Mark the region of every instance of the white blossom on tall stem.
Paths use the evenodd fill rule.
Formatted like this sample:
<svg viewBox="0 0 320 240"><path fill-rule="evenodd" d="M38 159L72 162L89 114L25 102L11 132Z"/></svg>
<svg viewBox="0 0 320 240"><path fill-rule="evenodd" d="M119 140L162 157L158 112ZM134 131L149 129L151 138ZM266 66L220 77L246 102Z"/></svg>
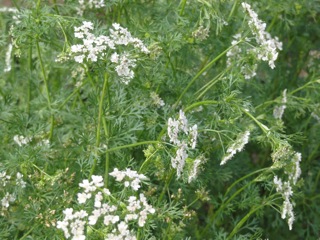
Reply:
<svg viewBox="0 0 320 240"><path fill-rule="evenodd" d="M195 149L197 141L198 132L196 124L190 128L188 126L188 121L184 113L181 109L179 112L179 116L178 120L170 118L168 119L168 123L167 132L170 140L176 148L176 156L171 158L171 167L177 170L177 178L180 178L184 168L188 154L187 152L188 148L188 144L191 149Z"/></svg>
<svg viewBox="0 0 320 240"><path fill-rule="evenodd" d="M8 72L11 71L11 61L12 49L13 45L10 43L8 46L8 48L6 54L5 63L5 67L4 72Z"/></svg>
<svg viewBox="0 0 320 240"><path fill-rule="evenodd" d="M252 50L255 51L256 55L259 60L266 61L269 63L270 68L275 68L275 64L274 63L278 56L278 50L282 50L282 44L278 39L277 37L273 39L269 33L265 31L266 27L266 23L265 23L259 19L257 13L252 10L250 5L248 3L242 2L242 4L241 4L243 8L248 14L250 18L248 24L249 22L249 27L254 35L255 35L257 43L261 46Z"/></svg>
<svg viewBox="0 0 320 240"><path fill-rule="evenodd" d="M100 60L104 61L109 59L111 63L115 64L115 71L124 84L128 84L134 77L133 69L136 65L136 60L131 53L134 49L135 52L149 53L149 51L140 39L134 38L128 30L122 27L117 23L113 23L109 31L110 32L109 36L102 35L96 36L91 32L94 30L93 23L86 21L84 21L80 27L75 27L75 37L83 41L81 44L76 44L71 46L71 54L76 62L81 63L87 61L96 62ZM131 50L122 52L116 51L118 45L130 47L131 45Z"/></svg>
<svg viewBox="0 0 320 240"><path fill-rule="evenodd" d="M223 158L220 164L221 165L223 165L234 156L237 152L241 152L246 144L247 144L249 140L250 133L249 131L245 131L245 132L239 135L238 137L227 150L227 153Z"/></svg>

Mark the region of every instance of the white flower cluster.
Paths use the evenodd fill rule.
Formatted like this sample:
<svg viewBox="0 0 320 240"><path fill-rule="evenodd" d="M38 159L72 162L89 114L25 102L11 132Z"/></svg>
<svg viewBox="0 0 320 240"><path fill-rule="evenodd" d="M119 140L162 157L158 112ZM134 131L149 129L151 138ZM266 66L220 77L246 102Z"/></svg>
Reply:
<svg viewBox="0 0 320 240"><path fill-rule="evenodd" d="M197 27L199 28L193 32L192 31L192 36L196 39L200 41L202 41L208 38L209 34L209 29L207 26L206 28L201 25L202 26Z"/></svg>
<svg viewBox="0 0 320 240"><path fill-rule="evenodd" d="M242 151L244 146L248 143L249 139L250 133L249 131L245 131L245 132L240 134L238 137L227 150L227 154L223 157L221 162L220 165L223 165L234 156L237 152L241 152Z"/></svg>
<svg viewBox="0 0 320 240"><path fill-rule="evenodd" d="M277 192L281 193L281 194L284 199L282 210L282 214L281 215L282 219L283 219L287 218L289 229L292 230L292 226L294 219L293 207L291 202L290 201L290 197L293 194L291 186L289 181L283 183L281 182L283 181L276 176L274 178L274 183L276 186L276 188Z"/></svg>
<svg viewBox="0 0 320 240"><path fill-rule="evenodd" d="M239 57L241 56L242 50L242 49L238 44L241 40L241 33L240 35L239 33L233 36L234 40L231 42L232 48L228 51L226 55L227 57L227 67L231 67L232 63L235 67L241 68L240 69L241 74L246 78L244 79L250 79L256 76L257 64L251 64L247 63L246 59L240 60ZM250 53L251 49L247 50L246 51L247 55ZM246 42L250 40L246 38Z"/></svg>
<svg viewBox="0 0 320 240"><path fill-rule="evenodd" d="M138 174L137 172L130 169L126 169L125 171L120 171L116 168L109 174L112 176L116 179L116 181L120 182L124 181L124 186L126 187L130 187L135 191L136 191L141 187L140 185L141 181L146 180L147 180L147 178L146 176L142 174Z"/></svg>
<svg viewBox="0 0 320 240"><path fill-rule="evenodd" d="M188 121L185 116L184 112L181 109L179 112L179 118L178 120L170 118L168 120L168 125L167 132L171 142L177 147L176 156L175 158L171 158L171 163L173 168L177 170L177 178L179 179L185 165L185 162L188 157L187 151L188 145L193 149L195 149L197 141L197 137L198 133L196 124L190 128L188 128ZM179 138L179 134L182 139L181 141ZM183 132L182 137L181 136L180 132ZM188 139L188 141L185 140L186 136Z"/></svg>
<svg viewBox="0 0 320 240"><path fill-rule="evenodd" d="M196 159L193 163L193 167L192 167L188 177L188 183L191 183L197 176L199 167L202 162L200 159Z"/></svg>
<svg viewBox="0 0 320 240"><path fill-rule="evenodd" d="M11 8L7 7L1 7L0 10L0 12L7 13L7 12L14 13L18 13L19 11L15 8L13 8L9 7Z"/></svg>
<svg viewBox="0 0 320 240"><path fill-rule="evenodd" d="M31 142L33 138L31 137L25 137L21 135L19 136L20 135L15 135L13 138L14 142L20 146L20 147L24 145L26 145ZM50 145L50 141L47 139L42 139L36 144L39 146L48 146Z"/></svg>
<svg viewBox="0 0 320 240"><path fill-rule="evenodd" d="M0 200L2 201L0 202L2 207L1 214L3 214L3 212L9 208L10 204L16 200L16 196L15 194L11 194L8 192L6 192L4 197ZM4 187L10 184L11 179L12 179L10 175L6 175L8 174L4 171L0 172L0 185L4 190ZM16 176L15 183L11 183L19 187L24 188L26 187L26 183L23 179L23 174L22 174L19 172L17 172Z"/></svg>
<svg viewBox="0 0 320 240"><path fill-rule="evenodd" d="M244 9L248 14L250 18L249 22L248 23L250 28L252 32L255 36L256 41L260 46L260 48L255 48L252 50L256 55L258 59L264 61L268 61L269 65L272 69L276 67L274 63L278 56L278 50L282 50L282 43L280 42L279 41L277 37L273 39L269 33L265 31L266 27L266 23L265 23L259 19L257 13L252 10L250 5L248 3L242 2L242 4L241 4Z"/></svg>
<svg viewBox="0 0 320 240"><path fill-rule="evenodd" d="M6 66L4 70L4 72L10 72L11 70L11 63L12 47L13 47L11 43L8 46L7 53L6 51L5 66Z"/></svg>
<svg viewBox="0 0 320 240"><path fill-rule="evenodd" d="M283 113L284 115L284 111L286 108L287 98L286 94L287 90L286 88L283 92L282 97L281 103L283 103L279 106L276 106L273 111L273 114L274 118L278 119L282 119Z"/></svg>
<svg viewBox="0 0 320 240"><path fill-rule="evenodd" d="M105 5L104 0L78 0L79 4L79 7L75 8L77 9L77 14L81 16L82 16L84 12L87 8L92 9L98 9L104 7L105 7Z"/></svg>
<svg viewBox="0 0 320 240"><path fill-rule="evenodd" d="M110 62L116 64L115 70L123 83L128 84L130 80L134 77L134 73L132 69L136 66L136 59L132 59L128 52L116 53L116 46L127 46L132 45L134 49L147 54L149 51L140 39L132 37L131 33L127 29L122 27L118 23L113 23L110 31L110 35L108 36L101 35L97 37L91 32L94 28L93 23L84 21L82 26L78 27L75 27L75 37L81 39L84 43L82 44L71 45L71 54L73 54L75 61L82 64L84 60L93 62L97 62L99 60L105 60L107 57L107 50L111 49L113 52L110 57Z"/></svg>
<svg viewBox="0 0 320 240"><path fill-rule="evenodd" d="M150 95L152 102L152 104L159 108L164 106L165 104L165 103L159 96L156 92L151 92Z"/></svg>
<svg viewBox="0 0 320 240"><path fill-rule="evenodd" d="M64 219L57 222L57 228L62 230L66 238L70 238L74 240L78 239L85 240L85 229L87 225L94 226L102 223L104 228L107 227L110 231L106 234L105 239L109 239L120 240L129 239L133 240L137 239L133 231L129 227L129 222L136 221L139 227L143 227L145 225L148 215L155 213L155 209L147 203L147 198L140 192L139 199L135 196L129 196L129 198L123 201L120 199L115 199L107 188L103 188L104 185L102 176L92 176L92 181L85 179L78 185L85 191L77 194L79 204L82 205L92 202L91 199L93 199L93 209L90 214L88 205L84 208L87 210L74 211L72 208L68 208L63 211L64 215ZM143 174L139 174L135 171L128 169L121 171L115 169L110 175L116 178L116 181L122 182L123 180L126 187L131 186L136 192L140 187L140 180L148 179ZM102 218L102 222L98 220Z"/></svg>
<svg viewBox="0 0 320 240"><path fill-rule="evenodd" d="M280 193L282 196L284 200L283 204L281 217L283 219L287 218L289 229L292 230L292 226L294 219L293 205L290 201L290 197L291 197L293 193L292 188L291 186L296 184L301 174L300 161L301 163L301 153L297 152L294 152L289 150L287 154L283 154L286 152L280 149L280 155L283 155L283 157L288 157L292 158L290 163L286 168L285 172L288 176L288 181L283 181L275 175L274 179L274 183L276 186L276 191Z"/></svg>
<svg viewBox="0 0 320 240"><path fill-rule="evenodd" d="M29 137L25 137L21 135L19 136L20 135L15 135L13 139L20 147L23 145L25 145L29 143L32 139Z"/></svg>

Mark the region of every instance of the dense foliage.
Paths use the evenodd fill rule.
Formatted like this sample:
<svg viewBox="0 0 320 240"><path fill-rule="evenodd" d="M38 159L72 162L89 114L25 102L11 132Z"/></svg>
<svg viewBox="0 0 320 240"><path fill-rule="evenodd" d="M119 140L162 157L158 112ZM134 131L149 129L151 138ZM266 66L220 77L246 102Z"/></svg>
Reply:
<svg viewBox="0 0 320 240"><path fill-rule="evenodd" d="M0 8L0 211L0 239L260 239L320 239L320 193L318 184L320 177L320 48L320 1L265 0L261 1L215 0L174 1L164 0L93 0L35 1L13 0L12 6Z"/></svg>

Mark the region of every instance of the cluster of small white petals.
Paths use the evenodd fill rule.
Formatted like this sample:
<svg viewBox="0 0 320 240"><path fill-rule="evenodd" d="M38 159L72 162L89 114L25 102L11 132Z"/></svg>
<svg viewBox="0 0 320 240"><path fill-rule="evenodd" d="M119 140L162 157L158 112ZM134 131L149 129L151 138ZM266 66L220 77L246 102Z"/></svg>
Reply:
<svg viewBox="0 0 320 240"><path fill-rule="evenodd" d="M135 191L136 191L141 187L140 185L141 181L146 180L147 180L147 177L145 175L141 174L139 174L135 171L130 169L126 169L125 171L120 171L116 168L109 174L112 176L119 182L123 182L124 180L124 186L126 187L130 187Z"/></svg>
<svg viewBox="0 0 320 240"><path fill-rule="evenodd" d="M289 181L285 182L284 182L276 176L274 178L274 183L276 187L276 191L280 193L282 196L284 200L282 210L281 216L283 220L284 219L287 218L288 226L289 224L289 229L292 230L292 226L294 219L293 205L292 204L290 201L290 197L292 196L293 192Z"/></svg>
<svg viewBox="0 0 320 240"><path fill-rule="evenodd" d="M83 210L77 211L73 213L73 209L72 208L68 208L63 211L64 215L64 219L61 221L57 221L57 225L56 226L57 228L62 230L63 231L66 238L72 237L73 240L84 240L85 238L85 228L86 222L85 218L89 215L88 214L87 212Z"/></svg>
<svg viewBox="0 0 320 240"><path fill-rule="evenodd" d="M273 39L269 33L265 31L266 27L266 23L262 22L258 17L257 13L252 10L250 5L244 2L243 1L242 6L244 9L248 14L250 18L249 22L249 26L252 32L255 36L257 43L261 46L252 50L255 51L255 52L258 59L263 61L267 61L269 65L272 69L276 67L274 63L278 56L278 50L282 50L282 43L280 42L279 41L277 37Z"/></svg>
<svg viewBox="0 0 320 240"><path fill-rule="evenodd" d="M227 58L227 65L229 68L233 64L235 67L240 68L240 71L244 78L248 80L256 76L257 64L249 64L240 60L241 58L241 54L243 51L239 45L238 44L241 40L241 34L237 34L233 36L234 40L233 39L231 43L232 47L226 54ZM251 53L249 52L253 50L251 49L247 49L249 50L246 50L247 55ZM247 42L250 39L246 39Z"/></svg>
<svg viewBox="0 0 320 240"><path fill-rule="evenodd" d="M249 131L245 131L244 133L240 134L233 144L227 149L227 153L223 158L220 164L221 165L223 165L234 156L237 152L241 152L242 151L244 146L248 143L249 139L250 133Z"/></svg>
<svg viewBox="0 0 320 240"><path fill-rule="evenodd" d="M111 231L113 232L106 235L108 236L104 239L113 240L135 240L137 239L136 236L133 235L132 230L131 232L128 228L128 224L126 222L122 221L116 226L118 227Z"/></svg>
<svg viewBox="0 0 320 240"><path fill-rule="evenodd" d="M318 115L314 112L313 113L312 111L311 116L320 123L320 116Z"/></svg>
<svg viewBox="0 0 320 240"><path fill-rule="evenodd" d="M130 196L128 200L128 204L127 209L130 213L126 215L125 219L127 223L127 221L134 220L138 219L138 224L141 228L142 227L144 226L147 219L148 214L153 214L155 213L155 209L150 205L147 202L147 200L145 196L141 193L139 196L140 199L138 199L134 196Z"/></svg>
<svg viewBox="0 0 320 240"><path fill-rule="evenodd" d="M279 106L276 106L274 109L273 114L274 118L278 119L282 119L283 113L284 115L284 110L286 109L287 97L286 95L287 89L285 89L282 94L282 98L281 103L283 103Z"/></svg>
<svg viewBox="0 0 320 240"><path fill-rule="evenodd" d="M4 72L7 72L11 71L11 63L12 47L13 47L11 43L8 46L8 48L6 54L5 63L5 67Z"/></svg>
<svg viewBox="0 0 320 240"><path fill-rule="evenodd" d="M195 149L197 141L198 132L196 124L189 128L188 125L188 121L183 111L181 109L179 112L179 119L175 119L169 118L168 121L168 126L167 131L170 141L177 147L176 156L171 158L171 164L174 169L177 169L177 178L179 179L183 171L188 154L187 153L188 145L193 149ZM188 138L188 141L184 140ZM185 134L180 134L182 132ZM179 137L182 138L183 139L179 139Z"/></svg>
<svg viewBox="0 0 320 240"><path fill-rule="evenodd" d="M105 5L104 0L78 0L79 4L79 7L77 7L77 14L81 16L82 16L84 12L87 8L92 9L98 9L104 7L105 7Z"/></svg>
<svg viewBox="0 0 320 240"><path fill-rule="evenodd" d="M144 226L149 215L155 213L155 209L150 205L148 204L147 199L141 192L138 198L130 195L126 201L116 200L112 197L109 197L111 194L109 190L102 187L104 186L102 177L93 175L91 181L85 179L79 185L83 190L83 192L78 193L78 202L80 205L93 203L90 214L90 208L86 205L86 211L82 210L74 212L73 208L68 208L63 211L64 215L64 219L62 221L58 221L56 227L64 232L66 238L85 240L85 229L87 225L94 226L98 223L103 224L103 228L108 227L109 231L106 235L106 239L136 239L134 232L130 230L128 222L131 221L137 222L139 228ZM129 169L125 171L120 171L116 169L110 174L120 182L124 181L124 185L130 181L138 181L132 187L136 190L141 187L139 186L140 180L146 180L145 176ZM114 205L111 204L113 200ZM89 201L89 199L94 199ZM97 220L102 219L102 221Z"/></svg>
<svg viewBox="0 0 320 240"><path fill-rule="evenodd" d="M128 84L133 77L134 77L134 73L132 69L130 68L134 68L136 66L135 62L137 61L135 59L131 59L129 54L125 52L123 54L119 55L116 53L114 53L111 57L110 61L117 64L117 67L116 65L115 69L119 77L121 77L123 83Z"/></svg>
<svg viewBox="0 0 320 240"><path fill-rule="evenodd" d="M26 187L26 183L23 179L23 174L22 174L19 172L17 172L16 177L16 186L21 186L19 187L24 188Z"/></svg>
<svg viewBox="0 0 320 240"><path fill-rule="evenodd" d="M188 156L187 151L187 145L184 143L186 142L182 142L177 145L178 148L176 152L176 156L171 158L171 164L173 168L177 170L177 176L178 180L180 178L183 171L184 165L185 167L185 162Z"/></svg>
<svg viewBox="0 0 320 240"><path fill-rule="evenodd" d="M301 174L300 161L301 163L301 153L297 152L294 153L292 160L292 164L293 166L291 172L289 174L289 179L292 180L293 184L295 185Z"/></svg>
<svg viewBox="0 0 320 240"><path fill-rule="evenodd" d="M4 171L3 171L1 172L0 173L0 186L5 187L8 183L10 181L11 177L10 175L6 175L8 174Z"/></svg>
<svg viewBox="0 0 320 240"><path fill-rule="evenodd" d="M200 159L196 159L193 164L193 166L189 174L188 179L188 183L191 183L196 177L198 173L198 169L201 163L201 160Z"/></svg>
<svg viewBox="0 0 320 240"><path fill-rule="evenodd" d="M152 102L152 104L159 108L164 106L165 104L165 103L159 96L156 92L151 92L150 95Z"/></svg>
<svg viewBox="0 0 320 240"><path fill-rule="evenodd" d="M17 199L16 198L14 194L11 194L7 192L6 193L5 195L1 200L2 211L6 210L11 205L9 204L13 202Z"/></svg>
<svg viewBox="0 0 320 240"><path fill-rule="evenodd" d="M0 8L0 12L8 13L6 12L13 13L18 13L19 12L16 8L6 7L2 7Z"/></svg>
<svg viewBox="0 0 320 240"><path fill-rule="evenodd" d="M132 37L131 33L127 29L122 27L118 23L113 23L110 29L110 35L108 36L101 35L97 37L91 32L94 30L93 23L84 21L82 26L79 27L75 27L75 37L81 39L84 43L71 46L71 53L74 57L74 60L79 63L83 63L85 61L97 62L99 60L106 60L107 56L106 55L107 50L115 50L116 46L121 45L125 46L132 45L134 49L135 49L146 54L150 52L140 39ZM136 59L133 59L128 52L118 53L115 51L110 55L110 61L116 65L115 70L123 83L128 84L133 77L134 77L134 73L132 69L136 66Z"/></svg>
<svg viewBox="0 0 320 240"><path fill-rule="evenodd" d="M8 174L4 171L0 172L0 186L3 187L7 186L10 182L11 178L12 179L10 175L6 175ZM20 186L18 187L24 188L26 187L26 183L23 179L23 174L22 174L19 172L17 172L15 180L15 186Z"/></svg>
<svg viewBox="0 0 320 240"><path fill-rule="evenodd" d="M193 32L192 31L192 36L196 39L200 41L202 41L208 38L209 34L209 29L208 27L204 28L203 26L199 26L199 28Z"/></svg>
<svg viewBox="0 0 320 240"><path fill-rule="evenodd" d="M20 147L23 145L25 145L29 143L30 141L31 143L32 138L28 137L25 137L21 135L19 136L20 135L15 135L13 139Z"/></svg>

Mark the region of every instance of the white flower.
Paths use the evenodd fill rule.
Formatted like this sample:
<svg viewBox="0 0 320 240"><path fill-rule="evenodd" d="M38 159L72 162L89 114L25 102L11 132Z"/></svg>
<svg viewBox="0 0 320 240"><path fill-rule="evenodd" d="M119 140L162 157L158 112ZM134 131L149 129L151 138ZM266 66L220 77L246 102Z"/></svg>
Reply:
<svg viewBox="0 0 320 240"><path fill-rule="evenodd" d="M197 129L197 125L195 124L194 126L190 128L189 132L190 138L190 144L192 149L195 149L197 141L197 137L198 133Z"/></svg>
<svg viewBox="0 0 320 240"><path fill-rule="evenodd" d="M20 147L23 145L25 145L29 143L29 141L30 143L32 139L28 137L25 137L21 135L19 136L20 135L15 135L13 139Z"/></svg>
<svg viewBox="0 0 320 240"><path fill-rule="evenodd" d="M160 98L158 94L154 92L152 92L151 91L150 96L152 100L152 104L159 108L164 106L165 105L164 101Z"/></svg>
<svg viewBox="0 0 320 240"><path fill-rule="evenodd" d="M250 5L244 2L243 1L242 6L246 12L247 12L250 17L249 23L249 27L254 35L255 35L257 43L261 45L259 49L254 49L257 51L257 55L258 59L265 61L268 61L269 65L272 69L276 66L275 65L274 63L278 56L278 51L276 50L282 50L282 43L278 41L278 37L273 39L269 33L265 31L266 27L266 24L259 19L258 20L258 15L252 10Z"/></svg>
<svg viewBox="0 0 320 240"><path fill-rule="evenodd" d="M77 195L79 204L83 204L84 203L89 199L90 199L92 195L90 194L92 193L78 193Z"/></svg>
<svg viewBox="0 0 320 240"><path fill-rule="evenodd" d="M185 163L186 158L187 160L188 155L186 151L187 147L187 146L183 141L181 144L180 143L176 152L176 156L175 158L171 158L171 164L173 168L177 169L177 178L179 179L183 170Z"/></svg>
<svg viewBox="0 0 320 240"><path fill-rule="evenodd" d="M121 182L124 178L126 175L126 173L122 171L120 171L116 168L114 168L113 172L112 172L108 174L116 178L116 181Z"/></svg>
<svg viewBox="0 0 320 240"><path fill-rule="evenodd" d="M241 152L242 151L244 146L248 143L249 139L250 133L249 131L245 131L244 133L240 134L233 144L227 149L227 153L223 158L220 164L221 165L223 165L234 156L237 152Z"/></svg>
<svg viewBox="0 0 320 240"><path fill-rule="evenodd" d="M282 105L278 106L275 107L273 113L274 118L278 119L282 119L283 114L285 109L286 109L287 97L286 95L287 89L285 89L282 94L282 98L281 103L282 101Z"/></svg>
<svg viewBox="0 0 320 240"><path fill-rule="evenodd" d="M190 183L195 179L197 175L198 169L201 163L201 160L197 159L196 159L193 164L193 168L191 170L189 174L188 181L188 183Z"/></svg>
<svg viewBox="0 0 320 240"><path fill-rule="evenodd" d="M6 66L4 70L4 72L8 72L11 71L11 59L12 49L12 45L11 42L8 46L8 51L7 49L5 61Z"/></svg>

